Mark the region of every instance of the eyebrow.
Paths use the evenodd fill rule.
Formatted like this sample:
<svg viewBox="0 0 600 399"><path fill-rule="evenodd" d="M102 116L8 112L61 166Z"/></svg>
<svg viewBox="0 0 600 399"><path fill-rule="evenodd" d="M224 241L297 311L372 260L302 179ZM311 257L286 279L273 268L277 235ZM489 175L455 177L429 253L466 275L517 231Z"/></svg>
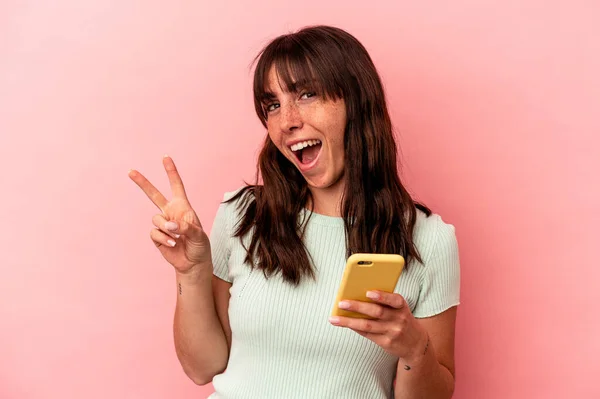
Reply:
<svg viewBox="0 0 600 399"><path fill-rule="evenodd" d="M290 83L290 92L296 93L301 90L315 85L317 81L314 79L306 80L308 79L303 79L298 81ZM275 94L269 91L265 91L261 96L261 102L267 102L277 98Z"/></svg>
<svg viewBox="0 0 600 399"><path fill-rule="evenodd" d="M291 87L291 92L296 92L302 89L307 89L305 88L311 87L315 85L316 81L317 80L313 79L308 80L304 79L299 81L294 82L290 85Z"/></svg>
<svg viewBox="0 0 600 399"><path fill-rule="evenodd" d="M276 95L274 93L267 91L265 91L261 96L261 102L266 103L276 99Z"/></svg>

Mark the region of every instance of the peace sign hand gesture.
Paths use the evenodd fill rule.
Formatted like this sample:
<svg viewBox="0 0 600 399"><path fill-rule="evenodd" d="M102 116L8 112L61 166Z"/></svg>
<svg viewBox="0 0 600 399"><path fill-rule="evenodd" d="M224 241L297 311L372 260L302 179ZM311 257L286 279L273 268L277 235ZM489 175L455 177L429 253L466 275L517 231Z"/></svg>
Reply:
<svg viewBox="0 0 600 399"><path fill-rule="evenodd" d="M209 238L203 229L195 212L192 208L187 198L183 183L171 157L165 156L162 160L170 182L173 198L168 201L142 174L135 170L129 171L129 176L144 192L148 197L163 213L153 216L152 221L156 228L152 229L150 234L151 238L165 259L180 273L187 273L198 266L202 267L211 264L211 254Z"/></svg>

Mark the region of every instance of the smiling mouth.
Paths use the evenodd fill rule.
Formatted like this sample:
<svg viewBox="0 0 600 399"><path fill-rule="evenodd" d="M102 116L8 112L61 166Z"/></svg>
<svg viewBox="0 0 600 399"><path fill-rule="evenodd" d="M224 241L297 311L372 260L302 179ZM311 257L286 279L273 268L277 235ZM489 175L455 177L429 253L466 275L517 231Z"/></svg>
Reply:
<svg viewBox="0 0 600 399"><path fill-rule="evenodd" d="M320 140L309 140L304 142L295 144L290 147L293 153L296 157L299 162L304 165L308 165L316 159L322 147L322 144Z"/></svg>

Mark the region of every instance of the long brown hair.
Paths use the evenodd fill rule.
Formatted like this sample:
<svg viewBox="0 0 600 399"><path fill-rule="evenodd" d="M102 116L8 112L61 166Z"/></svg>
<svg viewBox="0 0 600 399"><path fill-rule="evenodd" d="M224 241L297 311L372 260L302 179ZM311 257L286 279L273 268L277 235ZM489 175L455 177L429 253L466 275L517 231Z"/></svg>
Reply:
<svg viewBox="0 0 600 399"><path fill-rule="evenodd" d="M430 216L431 211L423 205L414 202L401 182L398 174L397 149L381 80L368 53L362 44L350 34L338 28L326 26L315 26L305 28L295 33L279 36L268 44L258 55L254 77L254 102L257 115L265 128L267 119L264 102L269 69L276 67L282 85L293 91L295 81L312 82L311 90L327 99L345 99L347 120L344 138L345 158L344 174L346 181L342 202L342 214L345 226L348 257L353 253L388 253L404 255L407 265L412 258L422 261L413 240L413 230L416 220L417 207ZM281 273L283 280L298 285L304 276L314 277L314 272L302 240L307 219L299 222L300 212L313 198L304 178L292 163L281 154L267 134L258 161L255 185L247 184L227 203L241 198L237 209L244 212L234 234L241 239L247 232L253 232L245 261L251 266L262 270L266 277Z"/></svg>

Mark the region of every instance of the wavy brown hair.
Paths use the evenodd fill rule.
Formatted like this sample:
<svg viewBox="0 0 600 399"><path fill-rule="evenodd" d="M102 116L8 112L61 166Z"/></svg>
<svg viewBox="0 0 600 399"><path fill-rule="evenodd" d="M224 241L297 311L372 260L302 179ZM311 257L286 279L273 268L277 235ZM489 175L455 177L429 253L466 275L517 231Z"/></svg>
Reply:
<svg viewBox="0 0 600 399"><path fill-rule="evenodd" d="M430 215L431 211L425 206L414 201L402 184L398 173L397 148L380 77L367 51L359 41L344 30L328 26L315 26L305 28L295 33L279 36L268 44L256 57L253 89L256 113L265 128L267 119L264 100L266 96L269 69L274 66L286 90L295 91L295 82L312 82L311 90L327 99L345 99L347 122L344 138L345 160L344 172L346 181L341 207L345 225L348 257L353 253L386 253L403 255L407 264L413 258L422 261L413 240L413 230L416 220L417 208ZM237 209L243 212L234 234L241 239L250 231L252 235L245 260L251 267L261 269L267 278L280 272L284 280L295 285L299 284L303 277L314 277L314 271L303 241L304 230L309 218L300 221L299 217L303 208L312 202L311 193L304 178L294 165L280 153L267 134L258 161L255 184L247 184L226 203L241 199Z"/></svg>

